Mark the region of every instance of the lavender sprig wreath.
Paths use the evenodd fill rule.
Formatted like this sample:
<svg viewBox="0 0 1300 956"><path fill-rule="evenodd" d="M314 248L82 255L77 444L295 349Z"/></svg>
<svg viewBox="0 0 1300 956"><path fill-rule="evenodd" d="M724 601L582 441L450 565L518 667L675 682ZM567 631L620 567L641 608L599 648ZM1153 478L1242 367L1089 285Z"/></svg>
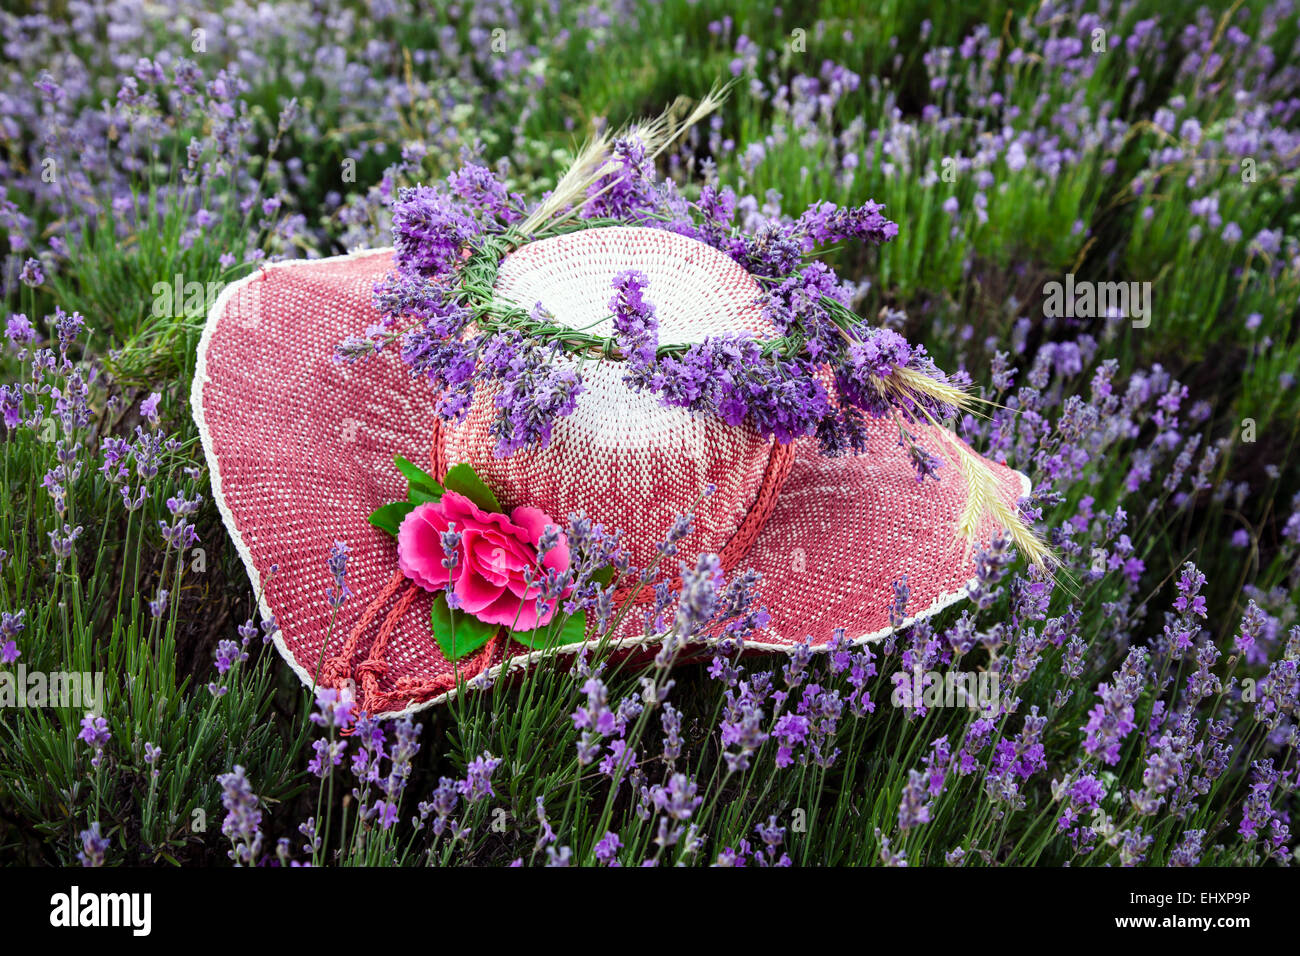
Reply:
<svg viewBox="0 0 1300 956"><path fill-rule="evenodd" d="M735 196L731 189L705 186L697 203L684 202L669 184L655 183L645 165L643 144L630 136L613 144L622 167L606 190L580 212L578 221L524 234L515 225L523 216L522 204L483 166L469 165L451 175L441 187L420 186L401 189L394 204L395 269L375 291L383 323L339 344L338 356L349 361L377 352L385 342L399 340L402 360L440 392L439 414L452 421L465 414L476 388L490 381L500 385L496 431L499 455L547 443L554 421L572 411L582 387L579 372L549 361L556 349L628 362L627 384L656 392L664 403L715 416L734 426L749 420L762 435L784 442L815 434L825 455L865 452L864 413L878 418L897 408L908 422L918 419L921 407L940 420L956 411L950 402L889 378L898 369L910 369L941 384L949 382L924 352L893 330L869 327L848 308L849 289L824 262L806 259L813 249L850 238L875 244L891 240L899 231L874 202L850 209L819 202L790 223L770 223L751 236L734 226ZM692 345L662 345L646 276L630 270L615 277L610 304L616 335L595 336L557 323L539 306L530 311L492 296L497 267L508 251L529 241L576 230L611 225L636 225L668 229L710 244L743 265L763 288L762 313L783 335L765 340L743 334L713 337ZM937 462L923 452L916 460L918 477L933 474ZM822 382L829 369L833 392ZM592 195L605 188L597 179Z"/></svg>
<svg viewBox="0 0 1300 956"><path fill-rule="evenodd" d="M478 388L494 388L496 453L503 457L530 446L546 447L556 421L573 412L582 389L581 362L557 361L560 354L625 363L628 388L653 391L665 405L713 416L734 427L745 423L781 443L812 435L825 456L867 452L866 418L892 417L919 482L936 475L942 461L919 444L909 425L947 421L974 403L964 382L945 376L924 350L893 330L870 326L850 309L851 287L814 254L833 244L852 240L875 246L895 239L899 229L874 201L850 208L817 201L795 219L770 220L751 233L738 226L735 191L710 181L692 203L671 182L656 180L653 159L694 116L676 127L665 118L621 136L588 144L551 194L531 209L486 167L470 162L438 184L402 188L392 204L395 270L374 288L381 322L337 345L336 359L353 363L397 342L403 362L438 392L437 414L447 421L463 419ZM510 251L532 241L577 230L616 225L661 228L696 239L727 254L759 282L761 313L780 334L767 339L744 333L715 336L693 344L660 343L652 287L644 274L629 269L613 277L609 307L615 334L606 337L561 324L539 302L531 311L496 297L493 290L499 264ZM978 457L953 442L954 459L970 490L968 512L959 523L967 538L990 509L1032 560L1041 561L1046 549L991 489L991 475Z"/></svg>

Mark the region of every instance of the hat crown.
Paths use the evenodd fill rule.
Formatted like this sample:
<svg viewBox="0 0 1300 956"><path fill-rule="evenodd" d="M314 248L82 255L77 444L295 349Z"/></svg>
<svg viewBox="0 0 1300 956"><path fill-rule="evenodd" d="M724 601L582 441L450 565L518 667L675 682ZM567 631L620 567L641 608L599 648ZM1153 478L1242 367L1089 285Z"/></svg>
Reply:
<svg viewBox="0 0 1300 956"><path fill-rule="evenodd" d="M463 460L472 464L507 509L523 505L539 508L561 525L572 512L581 511L610 530L621 529L633 563L647 566L678 515L691 509L707 486L716 489L694 509L693 532L678 546L682 556L705 552L736 554L755 536L788 468L789 456L749 425L729 426L711 416L693 416L685 409L665 407L651 391L635 391L624 382L623 361L587 359L579 369L584 388L573 413L557 421L546 448L528 448L501 459L489 429L496 413L494 394L480 389L462 423L440 426L435 459L445 467ZM658 228L613 227L584 230L530 243L506 257L499 268L496 295L529 310L540 302L559 324L597 335L610 335L614 275L632 268L646 275L645 299L655 306L662 344L690 344L710 337L742 332L766 337L775 333L760 313L758 283L730 257L702 242ZM577 356L563 355L556 360L580 365ZM674 558L665 570L677 572Z"/></svg>

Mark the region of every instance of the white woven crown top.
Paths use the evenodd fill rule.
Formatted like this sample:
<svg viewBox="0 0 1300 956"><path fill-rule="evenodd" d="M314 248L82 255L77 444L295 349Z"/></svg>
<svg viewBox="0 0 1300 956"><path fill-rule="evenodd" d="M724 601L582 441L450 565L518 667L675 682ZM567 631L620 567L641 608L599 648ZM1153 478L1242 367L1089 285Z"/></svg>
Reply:
<svg viewBox="0 0 1300 956"><path fill-rule="evenodd" d="M761 291L754 279L728 255L699 241L666 230L641 227L608 227L583 230L533 242L508 255L501 265L495 287L498 295L528 310L540 302L560 324L595 335L609 336L614 332L609 303L613 295L612 280L616 274L631 269L643 272L649 281L643 297L655 306L661 345L695 344L708 337L743 331L769 338L775 331L762 316L757 302Z"/></svg>

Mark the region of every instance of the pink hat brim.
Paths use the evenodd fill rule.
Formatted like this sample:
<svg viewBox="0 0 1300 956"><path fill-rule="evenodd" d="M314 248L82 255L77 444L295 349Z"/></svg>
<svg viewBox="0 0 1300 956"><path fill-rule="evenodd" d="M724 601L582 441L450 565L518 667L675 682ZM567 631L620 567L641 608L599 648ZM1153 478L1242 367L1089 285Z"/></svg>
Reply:
<svg viewBox="0 0 1300 956"><path fill-rule="evenodd" d="M405 484L391 462L399 454L422 465L429 463L435 417L433 392L390 356L351 367L332 360L336 343L377 321L371 291L392 266L390 250L373 250L336 258L271 264L225 290L209 314L199 347L191 400L222 518L250 575L263 614L277 619L276 645L304 683L328 685L350 677L363 687L362 704L377 715L395 716L433 705L456 691L456 665L464 679L535 659L540 655L498 640L454 666L442 654L428 627L432 595L417 588L402 589L393 540L365 520L374 508L405 496ZM954 532L965 498L964 486L952 467L940 469L941 481L919 485L904 453L826 459L806 440L797 443L795 459L773 511L741 565L761 572L760 601L771 614L771 625L746 646L763 650L786 650L808 638L821 649L839 626L856 643L886 636L894 582L907 575L909 620L927 617L964 598L975 570L971 551ZM353 594L336 613L327 602L327 550L336 540L348 543L347 583ZM1027 476L993 462L999 494L1011 506L1030 491ZM891 448L897 437L892 422L871 423L875 448ZM617 637L636 641L642 631L634 613ZM921 443L937 454L942 446L923 428ZM342 655L349 635L355 635L350 654Z"/></svg>

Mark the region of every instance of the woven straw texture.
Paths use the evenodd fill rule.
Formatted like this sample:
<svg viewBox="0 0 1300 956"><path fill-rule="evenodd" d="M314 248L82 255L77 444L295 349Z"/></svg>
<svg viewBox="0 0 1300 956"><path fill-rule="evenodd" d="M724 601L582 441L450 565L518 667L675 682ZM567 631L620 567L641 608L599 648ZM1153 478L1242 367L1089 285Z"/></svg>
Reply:
<svg viewBox="0 0 1300 956"><path fill-rule="evenodd" d="M890 422L873 423L871 455L825 460L808 441L781 448L752 434L668 408L623 386L618 363L586 364L578 411L557 425L549 448L497 460L486 433L491 395L480 395L464 424L436 428L433 394L392 356L351 368L331 360L335 343L376 320L371 288L393 265L387 249L339 258L270 266L227 289L210 313L200 347L192 401L221 511L261 599L262 611L280 622L277 646L303 680L330 686L353 680L371 714L409 713L446 698L456 679L428 630L431 596L401 579L392 538L367 524L367 513L404 495L404 483L391 464L394 453L431 464L436 473L459 460L470 461L506 505L532 504L559 521L576 509L625 532L636 561L645 563L658 537L708 482L719 488L698 511L696 532L681 547L682 556L716 550L729 570L753 566L765 576L759 597L772 615L772 627L749 646L777 651L807 638L822 647L838 625L859 641L887 633L891 584L906 573L915 617L929 615L961 598L974 570L967 548L952 535L965 494L955 469L942 468L943 481L918 486ZM640 268L651 279L646 296L657 308L665 340L686 341L735 329L763 332L754 304L755 285L732 261L699 243L664 231L620 228L573 233L576 262L559 239L531 244L503 262L497 291L528 308L539 301L577 328L608 314L609 280L621 269ZM336 539L349 543L348 582L354 593L333 622L325 598L327 549ZM539 656L498 640L458 666L465 677ZM994 466L1006 502L1028 492L1027 479L1008 468ZM618 637L632 642L641 636L639 614L632 613ZM921 442L938 454L943 448L923 429ZM711 268L724 278L700 289Z"/></svg>
<svg viewBox="0 0 1300 956"><path fill-rule="evenodd" d="M533 242L511 254L501 263L495 287L498 295L529 310L539 301L553 314L557 323L607 337L614 332L609 302L612 297L611 281L617 273L631 269L641 271L652 280L645 297L656 306L660 345L697 343L708 337L743 331L768 338L775 330L762 316L758 301L761 291L754 279L729 256L701 242L661 230L633 227L590 229Z"/></svg>
<svg viewBox="0 0 1300 956"><path fill-rule="evenodd" d="M579 509L608 528L622 528L634 565L646 567L677 516L689 509L709 484L717 489L697 509L696 530L678 546L683 556L716 551L732 566L759 531L792 461L791 451L763 440L751 429L730 427L711 417L693 418L687 410L665 407L649 392L636 393L623 383L623 363L586 361L580 369L585 390L574 413L557 423L549 446L497 459L489 430L495 411L491 391L477 397L464 423L440 429L435 472L462 460L471 463L507 508L532 504L558 520ZM563 324L605 335L612 333L609 304L615 274L630 268L643 272L650 282L645 296L656 306L661 342L682 343L738 331L772 335L758 308L759 286L735 261L704 243L664 231L643 228L613 227L578 232L531 243L503 260L496 286L498 295L529 310L539 301ZM577 359L561 358L577 368Z"/></svg>

